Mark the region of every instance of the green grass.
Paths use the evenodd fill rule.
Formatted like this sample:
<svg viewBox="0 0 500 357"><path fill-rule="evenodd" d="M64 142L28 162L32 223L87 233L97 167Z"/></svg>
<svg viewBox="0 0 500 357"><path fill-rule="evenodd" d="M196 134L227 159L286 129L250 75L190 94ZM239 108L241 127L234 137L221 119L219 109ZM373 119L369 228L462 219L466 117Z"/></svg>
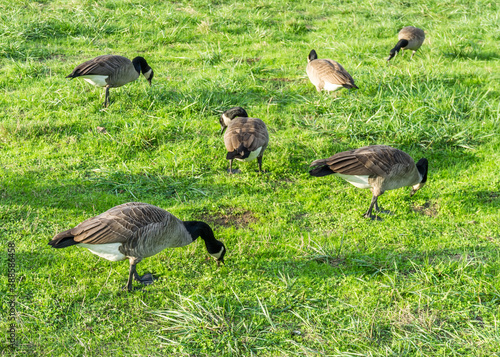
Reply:
<svg viewBox="0 0 500 357"><path fill-rule="evenodd" d="M0 1L0 259L1 353L8 356L7 241L16 244L17 352L18 356L291 356L500 356L500 94L499 7L487 1L324 2L314 1L176 1ZM128 294L120 290L127 278L128 262L108 262L77 246L56 251L46 244L57 233L128 200L147 202L165 208L183 220L206 220L227 247L226 266L217 268L200 241L180 249L167 250L138 264L139 273L150 271L159 276L154 285ZM313 178L307 173L310 162L336 152L371 144L387 144L407 151L413 158L428 157L430 167L428 184L410 199L409 188L386 192L378 202L395 213L378 223L361 218L372 196L335 177ZM262 164L268 173L258 176L256 163L234 163L243 173L229 177L218 117L223 110L238 105L267 124L271 139ZM143 78L111 92L111 106L103 111L104 91L79 80L64 79L76 65L99 54L143 55L156 73L151 88ZM334 58L350 72L360 89L337 94L317 93L305 74L308 53L313 47L321 58ZM413 58L397 56L388 67L384 60L397 41L397 31L408 24L426 29L426 42Z"/></svg>

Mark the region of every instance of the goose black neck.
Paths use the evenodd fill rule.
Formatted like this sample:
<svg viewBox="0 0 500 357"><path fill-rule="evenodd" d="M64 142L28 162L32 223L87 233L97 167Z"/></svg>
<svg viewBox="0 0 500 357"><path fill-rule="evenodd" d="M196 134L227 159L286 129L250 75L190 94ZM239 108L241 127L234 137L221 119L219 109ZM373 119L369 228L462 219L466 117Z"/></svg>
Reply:
<svg viewBox="0 0 500 357"><path fill-rule="evenodd" d="M404 39L400 39L402 40L399 40L395 47L389 52L393 55L395 55L398 51L399 53L400 49L406 47L408 45L408 41Z"/></svg>
<svg viewBox="0 0 500 357"><path fill-rule="evenodd" d="M389 61L399 52L401 48L405 47L408 45L408 41L404 39L400 39L394 48L390 50L390 54L388 58L387 57L387 61Z"/></svg>
<svg viewBox="0 0 500 357"><path fill-rule="evenodd" d="M132 62L136 71L139 73L142 71L143 74L147 72L151 69L144 58L139 56L133 59Z"/></svg>
<svg viewBox="0 0 500 357"><path fill-rule="evenodd" d="M423 158L419 160L416 165L417 169L422 177L421 183L426 183L427 179L428 165L428 160L425 158Z"/></svg>
<svg viewBox="0 0 500 357"><path fill-rule="evenodd" d="M184 221L183 223L185 227L191 236L194 242L199 236L204 240L207 250L209 254L215 254L221 251L221 248L224 244L216 239L215 238L213 232L210 226L204 222L198 221Z"/></svg>
<svg viewBox="0 0 500 357"><path fill-rule="evenodd" d="M241 107L233 107L224 112L224 115L231 120L235 119L237 117L248 117L248 115L246 111Z"/></svg>

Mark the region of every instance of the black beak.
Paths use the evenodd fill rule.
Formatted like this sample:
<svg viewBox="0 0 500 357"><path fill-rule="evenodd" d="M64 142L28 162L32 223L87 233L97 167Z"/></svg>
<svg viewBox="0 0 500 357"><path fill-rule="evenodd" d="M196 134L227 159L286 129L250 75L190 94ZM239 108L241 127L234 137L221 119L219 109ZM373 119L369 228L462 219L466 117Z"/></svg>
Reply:
<svg viewBox="0 0 500 357"><path fill-rule="evenodd" d="M221 260L217 260L217 267L220 267L220 263L222 263L224 266L225 264L223 259L219 259Z"/></svg>
<svg viewBox="0 0 500 357"><path fill-rule="evenodd" d="M224 132L226 128L225 126L220 126L222 127L221 130L220 134L221 136Z"/></svg>

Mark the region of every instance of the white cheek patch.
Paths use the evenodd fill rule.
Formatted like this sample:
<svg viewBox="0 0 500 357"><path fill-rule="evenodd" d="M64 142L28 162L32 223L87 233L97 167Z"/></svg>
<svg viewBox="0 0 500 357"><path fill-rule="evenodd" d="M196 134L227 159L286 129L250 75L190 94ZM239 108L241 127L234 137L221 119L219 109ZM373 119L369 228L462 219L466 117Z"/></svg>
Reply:
<svg viewBox="0 0 500 357"><path fill-rule="evenodd" d="M218 253L212 254L211 255L214 259L218 260L221 256L224 251L224 247L222 247L220 251Z"/></svg>
<svg viewBox="0 0 500 357"><path fill-rule="evenodd" d="M366 189L371 187L371 186L368 181L369 176L367 175L346 175L338 173L335 173L335 175L344 179L356 187L363 189Z"/></svg>
<svg viewBox="0 0 500 357"><path fill-rule="evenodd" d="M225 125L228 126L231 121L230 117L229 119L224 113L222 116L222 120L223 119Z"/></svg>
<svg viewBox="0 0 500 357"><path fill-rule="evenodd" d="M119 247L123 244L119 243L95 244L91 244L79 243L78 246L86 248L93 253L105 259L112 261L119 261L123 260L127 257L119 251Z"/></svg>
<svg viewBox="0 0 500 357"><path fill-rule="evenodd" d="M424 185L425 187L425 183L419 183L417 184L412 186L413 190L417 191L418 190L422 188Z"/></svg>
<svg viewBox="0 0 500 357"><path fill-rule="evenodd" d="M93 85L97 86L104 87L108 85L106 81L106 79L110 76L100 75L84 75L86 76L81 76L84 80Z"/></svg>
<svg viewBox="0 0 500 357"><path fill-rule="evenodd" d="M150 69L150 70L146 72L143 74L146 79L149 80L150 77L152 72L152 69Z"/></svg>
<svg viewBox="0 0 500 357"><path fill-rule="evenodd" d="M252 152L250 154L247 158L243 159L238 159L237 157L237 160L242 161L248 162L253 160L260 154L262 147L259 147L259 148Z"/></svg>

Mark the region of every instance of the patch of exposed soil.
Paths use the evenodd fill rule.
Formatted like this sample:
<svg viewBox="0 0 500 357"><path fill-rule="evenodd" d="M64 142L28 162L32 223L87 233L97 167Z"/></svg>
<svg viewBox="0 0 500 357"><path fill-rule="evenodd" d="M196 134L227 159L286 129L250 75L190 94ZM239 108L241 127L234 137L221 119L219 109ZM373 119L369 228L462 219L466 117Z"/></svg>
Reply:
<svg viewBox="0 0 500 357"><path fill-rule="evenodd" d="M259 62L262 59L260 58L246 58L246 62L250 64L253 63Z"/></svg>
<svg viewBox="0 0 500 357"><path fill-rule="evenodd" d="M438 208L437 204L433 204L429 201L428 201L422 206L415 206L415 204L412 208L413 211L430 217L435 217L438 213Z"/></svg>
<svg viewBox="0 0 500 357"><path fill-rule="evenodd" d="M315 261L319 263L324 263L328 264L333 267L336 267L340 265L344 265L345 261L345 258L343 257L339 257L321 256L315 256L317 257L313 257L311 260Z"/></svg>
<svg viewBox="0 0 500 357"><path fill-rule="evenodd" d="M237 227L245 227L252 223L256 223L258 220L251 211L244 211L235 209L230 207L225 209L225 213L223 214L218 213L206 214L203 215L203 220L209 223L220 226L228 227L232 226Z"/></svg>

